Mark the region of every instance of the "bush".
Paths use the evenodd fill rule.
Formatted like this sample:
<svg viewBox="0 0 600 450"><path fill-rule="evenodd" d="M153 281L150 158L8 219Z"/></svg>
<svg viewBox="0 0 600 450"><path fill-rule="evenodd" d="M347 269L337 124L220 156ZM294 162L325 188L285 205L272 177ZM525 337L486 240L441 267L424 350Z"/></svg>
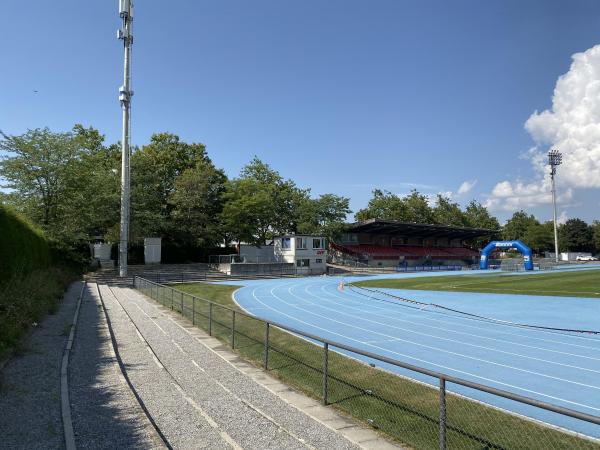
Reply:
<svg viewBox="0 0 600 450"><path fill-rule="evenodd" d="M51 265L52 261L50 246L43 236L42 232L31 225L10 208L0 205L0 285L16 276L23 276L35 270L47 268Z"/></svg>
<svg viewBox="0 0 600 450"><path fill-rule="evenodd" d="M23 277L16 276L0 286L0 357L1 359L8 349L16 345L19 339L33 323L40 321L47 313L52 314L56 312L65 289L78 276L74 271L56 268L35 270Z"/></svg>
<svg viewBox="0 0 600 450"><path fill-rule="evenodd" d="M19 339L32 324L42 319L46 314L55 312L65 289L75 279L82 266L73 253L68 253L47 241L41 232L8 207L0 205L0 358L12 347L16 345Z"/></svg>

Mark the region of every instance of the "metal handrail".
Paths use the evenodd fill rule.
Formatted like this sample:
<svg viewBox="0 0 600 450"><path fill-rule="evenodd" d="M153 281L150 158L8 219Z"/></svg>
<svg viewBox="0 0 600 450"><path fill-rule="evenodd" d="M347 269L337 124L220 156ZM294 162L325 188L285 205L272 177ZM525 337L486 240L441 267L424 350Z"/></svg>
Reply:
<svg viewBox="0 0 600 450"><path fill-rule="evenodd" d="M491 387L456 377L403 362L398 360L355 348L351 346L331 340L270 320L266 320L248 313L229 307L213 301L184 292L172 287L159 284L135 275L135 279L141 279L148 283L188 295L239 315L258 320L264 323L324 344L330 347L335 347L389 364L453 383L518 402L595 424L600 426L600 416L596 416L531 398L503 390Z"/></svg>

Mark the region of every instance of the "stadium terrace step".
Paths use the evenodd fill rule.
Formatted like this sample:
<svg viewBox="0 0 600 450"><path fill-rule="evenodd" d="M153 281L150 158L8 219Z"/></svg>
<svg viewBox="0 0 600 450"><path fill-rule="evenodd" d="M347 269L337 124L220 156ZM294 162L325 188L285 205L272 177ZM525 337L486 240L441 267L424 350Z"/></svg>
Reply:
<svg viewBox="0 0 600 450"><path fill-rule="evenodd" d="M293 274L241 275L229 276L207 264L197 263L192 264L177 264L143 265L132 265L128 267L128 275L125 277L119 277L118 269L100 269L95 272L88 273L85 277L86 281L102 284L117 286L132 286L135 275L158 283L217 282L218 281L239 280L255 278L272 278L295 277L300 275Z"/></svg>

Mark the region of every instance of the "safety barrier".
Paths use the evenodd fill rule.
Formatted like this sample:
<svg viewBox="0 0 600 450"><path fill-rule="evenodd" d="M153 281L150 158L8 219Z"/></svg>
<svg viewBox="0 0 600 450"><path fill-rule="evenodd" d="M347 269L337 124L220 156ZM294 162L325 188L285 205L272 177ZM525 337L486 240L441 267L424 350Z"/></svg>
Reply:
<svg viewBox="0 0 600 450"><path fill-rule="evenodd" d="M332 405L384 432L394 439L415 448L464 449L600 449L600 440L565 430L470 399L465 390L484 393L493 404L499 399L516 405L527 406L542 412L548 423L560 415L574 430L585 424L594 431L588 433L600 436L600 417L591 415L459 378L358 349L271 321L266 321L232 308L190 294L174 288L137 277L133 281L136 289L165 306L180 313L198 327L228 344L243 356L308 394L321 399L324 405ZM429 379L427 384L391 373L400 369L408 376L417 373ZM463 396L449 391L452 385L461 386Z"/></svg>

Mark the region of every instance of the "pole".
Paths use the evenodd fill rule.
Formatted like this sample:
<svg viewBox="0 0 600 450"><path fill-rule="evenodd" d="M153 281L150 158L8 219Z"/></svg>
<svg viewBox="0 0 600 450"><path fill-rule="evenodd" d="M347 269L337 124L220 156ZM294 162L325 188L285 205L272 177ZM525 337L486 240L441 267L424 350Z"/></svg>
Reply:
<svg viewBox="0 0 600 450"><path fill-rule="evenodd" d="M130 70L131 48L133 41L132 31L133 11L132 0L119 0L119 7L120 16L123 20L123 28L118 31L118 38L124 41L124 83L119 90L119 98L122 110L121 169L121 209L119 255L119 276L123 277L127 276L127 252L129 232L130 194L130 113L131 97L133 93L130 89Z"/></svg>
<svg viewBox="0 0 600 450"><path fill-rule="evenodd" d="M446 413L446 380L440 376L439 381L439 445L439 450L446 450L447 446L446 435L446 422L447 418Z"/></svg>
<svg viewBox="0 0 600 450"><path fill-rule="evenodd" d="M329 345L326 341L323 346L323 356L322 379L322 404L326 406L328 405L328 361Z"/></svg>
<svg viewBox="0 0 600 450"><path fill-rule="evenodd" d="M553 213L554 233L555 255L555 260L558 264L559 260L558 236L557 229L557 218L556 197L555 178L556 170L555 166L552 166L551 169L552 196L553 206Z"/></svg>

